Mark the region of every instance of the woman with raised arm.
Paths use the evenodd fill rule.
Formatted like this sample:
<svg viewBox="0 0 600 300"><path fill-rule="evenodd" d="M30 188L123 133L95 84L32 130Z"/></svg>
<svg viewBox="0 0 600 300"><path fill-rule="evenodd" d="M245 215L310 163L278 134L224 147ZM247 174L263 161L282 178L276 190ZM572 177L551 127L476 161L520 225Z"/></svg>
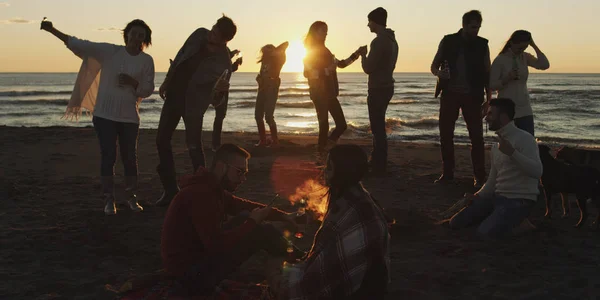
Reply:
<svg viewBox="0 0 600 300"><path fill-rule="evenodd" d="M523 30L517 30L511 36L501 51L492 64L490 75L490 88L498 92L498 98L507 98L512 100L515 104L515 116L514 121L516 126L521 129L526 131L535 136L534 125L534 119L527 84L529 73L528 66L540 70L547 70L550 66L549 62L547 58L534 42L530 32ZM530 46L536 51L536 57L524 51Z"/></svg>
<svg viewBox="0 0 600 300"><path fill-rule="evenodd" d="M151 44L151 29L144 21L137 19L128 23L123 31L124 46L106 43L97 43L67 35L55 28L51 22L44 20L41 24L41 29L50 32L64 43L72 52L83 60L65 116L78 118L84 108L93 115L92 121L99 141L101 154L101 178L105 215L116 215L113 178L117 152L117 140L125 172L127 199L130 208L135 212L144 210L138 203L136 196L138 171L137 150L140 118L138 108L141 101L153 93L155 72L153 58L143 51Z"/></svg>
<svg viewBox="0 0 600 300"><path fill-rule="evenodd" d="M304 62L304 75L308 80L310 97L314 104L318 118L319 128L318 149L320 156L333 147L339 138L347 128L346 121L338 98L339 94L339 87L336 68L346 68L359 58L361 51L367 51L362 47L355 51L349 58L342 60L338 60L325 45L328 29L327 23L320 21L316 21L311 25L304 41L307 52ZM328 118L329 112L335 122L336 127L328 138L329 125Z"/></svg>
<svg viewBox="0 0 600 300"><path fill-rule="evenodd" d="M280 75L281 70L286 61L286 50L289 44L287 41L276 47L270 43L261 48L261 56L258 62L262 64L256 79L258 83L258 90L255 108L255 118L257 123L259 135L259 141L256 146L274 145L278 144L278 140L277 127L274 118L274 112L278 98L278 95L281 82ZM271 139L267 140L264 118L270 129Z"/></svg>

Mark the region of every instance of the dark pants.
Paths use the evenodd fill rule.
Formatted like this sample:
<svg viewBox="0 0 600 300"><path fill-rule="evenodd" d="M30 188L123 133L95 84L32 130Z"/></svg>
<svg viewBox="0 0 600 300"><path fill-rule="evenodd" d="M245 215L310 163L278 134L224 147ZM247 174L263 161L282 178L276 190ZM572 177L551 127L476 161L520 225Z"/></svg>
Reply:
<svg viewBox="0 0 600 300"><path fill-rule="evenodd" d="M455 93L443 91L440 102L439 127L442 159L443 163L443 173L452 178L455 168L454 141L453 142L455 125L459 115L459 110L461 111L466 124L471 142L471 159L475 178L482 180L486 178L483 132L482 114L481 110L482 98L466 94Z"/></svg>
<svg viewBox="0 0 600 300"><path fill-rule="evenodd" d="M217 150L221 144L221 136L222 132L223 122L226 116L228 104L229 95L227 93L224 103L215 108L215 117L213 125L212 140L212 147Z"/></svg>
<svg viewBox="0 0 600 300"><path fill-rule="evenodd" d="M207 96L199 99L185 98L185 91L177 90L171 90L167 92L167 99L163 106L160 118L157 135L156 142L159 158L158 172L162 175L175 177L176 173L174 163L171 141L174 132L182 117L185 124L186 138L186 142L193 166L194 171L201 166L205 166L205 159L202 141L202 131L204 114L208 107L209 103L208 98L212 90L212 85L197 88L205 90L202 94Z"/></svg>
<svg viewBox="0 0 600 300"><path fill-rule="evenodd" d="M274 112L278 98L279 89L281 80L278 78L276 79L263 79L259 85L259 90L257 94L255 109L255 118L258 126L260 127L264 126L263 118L270 127L275 126L274 116Z"/></svg>
<svg viewBox="0 0 600 300"><path fill-rule="evenodd" d="M204 257L202 263L192 266L186 275L181 280L182 285L188 290L190 295L198 295L211 294L216 286L236 270L241 265L253 255L259 251L263 250L267 251L270 255L281 257L287 255L287 241L277 229L272 225L267 223L258 225L246 236L233 247L224 252ZM245 212L235 217L229 222L223 225L224 230L231 229L241 225L248 219L249 213ZM295 251L299 251L296 247Z"/></svg>
<svg viewBox="0 0 600 300"><path fill-rule="evenodd" d="M528 132L533 136L535 136L534 125L534 119L533 115L528 115L530 116L526 116L514 119L515 126L518 128Z"/></svg>
<svg viewBox="0 0 600 300"><path fill-rule="evenodd" d="M394 86L383 88L369 88L367 101L369 117L373 139L373 149L371 157L372 163L379 166L385 166L387 159L387 152L388 148L386 130L386 122L385 118L387 109L394 93Z"/></svg>
<svg viewBox="0 0 600 300"><path fill-rule="evenodd" d="M336 142L347 128L347 124L340 104L337 98L333 98L331 99L312 99L316 110L319 126L318 147L319 151L324 150L327 144L329 128L329 124L328 115L331 114L336 126L329 138L331 140Z"/></svg>
<svg viewBox="0 0 600 300"><path fill-rule="evenodd" d="M137 148L139 128L139 124L133 123L118 122L94 116L92 122L99 141L101 153L101 176L113 176L117 155L117 140L118 142L121 157L124 167L125 176L138 176Z"/></svg>
<svg viewBox="0 0 600 300"><path fill-rule="evenodd" d="M528 217L535 202L531 200L525 199L506 198L506 197L494 195L490 197L475 199L471 205L465 208L450 219L450 225L452 228L459 229L479 224L477 232L484 237L495 238L505 237L511 235L513 229L520 224Z"/></svg>

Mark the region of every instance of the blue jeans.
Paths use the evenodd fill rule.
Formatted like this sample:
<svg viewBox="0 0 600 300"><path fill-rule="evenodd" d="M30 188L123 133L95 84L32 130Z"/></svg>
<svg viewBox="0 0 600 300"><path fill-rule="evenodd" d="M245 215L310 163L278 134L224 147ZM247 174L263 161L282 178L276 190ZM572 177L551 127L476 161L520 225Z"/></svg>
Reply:
<svg viewBox="0 0 600 300"><path fill-rule="evenodd" d="M497 195L489 197L475 199L471 205L458 212L450 221L451 228L458 229L464 228L479 224L477 232L485 237L494 238L499 238L511 235L513 229L528 217L535 202L529 199L509 198Z"/></svg>
<svg viewBox="0 0 600 300"><path fill-rule="evenodd" d="M534 125L534 119L533 115L528 115L530 116L526 116L514 119L515 126L518 128L528 132L533 136L535 136Z"/></svg>

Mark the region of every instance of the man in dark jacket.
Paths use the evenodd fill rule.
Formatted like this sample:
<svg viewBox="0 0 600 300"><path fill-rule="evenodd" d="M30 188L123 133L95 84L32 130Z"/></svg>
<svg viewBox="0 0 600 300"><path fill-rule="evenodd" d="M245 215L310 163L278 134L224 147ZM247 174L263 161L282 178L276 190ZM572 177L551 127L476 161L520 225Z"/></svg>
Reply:
<svg viewBox="0 0 600 300"><path fill-rule="evenodd" d="M394 93L394 81L393 74L397 60L398 54L398 45L396 41L394 31L386 27L387 15L387 11L380 6L368 14L368 26L371 32L377 35L370 45L370 52L367 57L367 52L366 47L362 48L362 67L364 72L369 75L368 82L368 104L369 118L373 135L373 150L371 156L371 164L374 171L379 172L385 172L387 161L387 149L386 122L385 117L387 108Z"/></svg>
<svg viewBox="0 0 600 300"><path fill-rule="evenodd" d="M186 294L193 295L211 294L215 286L241 265L246 260L259 250L266 250L270 255L283 256L287 254L288 244L279 231L271 225L261 224L263 220L287 222L294 230L296 213L289 214L262 204L236 197L231 194L247 178L249 153L240 147L230 144L224 144L217 151L210 170L200 166L195 174L182 178L182 190L176 195L168 209L163 226L161 238L161 255L164 268L168 276L180 283ZM303 256L302 252L296 249L294 255ZM234 216L233 220L227 221L227 216Z"/></svg>
<svg viewBox="0 0 600 300"><path fill-rule="evenodd" d="M490 58L488 40L478 36L482 21L482 17L479 11L473 10L464 14L462 20L463 27L457 33L446 35L441 42L431 65L431 72L439 78L438 87L442 93L440 103L439 123L441 150L443 166L443 175L435 182L447 182L453 180L455 167L454 148L453 140L456 121L461 110L466 124L471 142L471 157L474 175L474 185L481 188L486 178L483 134L482 109L487 110L487 103L484 99L486 94L488 102L491 97L489 82Z"/></svg>
<svg viewBox="0 0 600 300"><path fill-rule="evenodd" d="M186 142L192 162L194 170L206 165L202 143L202 128L204 114L210 104L217 106L222 103L229 88L228 77L222 78L226 70L230 76L232 70L231 55L226 43L235 37L237 27L230 18L222 16L210 30L201 27L191 34L177 54L171 65L163 83L159 90L160 95L165 101L159 123L156 141L159 158L159 164L157 168L164 190L162 197L157 201L156 205L168 205L179 189L177 185L171 142L173 133L182 117L184 121L186 130Z"/></svg>

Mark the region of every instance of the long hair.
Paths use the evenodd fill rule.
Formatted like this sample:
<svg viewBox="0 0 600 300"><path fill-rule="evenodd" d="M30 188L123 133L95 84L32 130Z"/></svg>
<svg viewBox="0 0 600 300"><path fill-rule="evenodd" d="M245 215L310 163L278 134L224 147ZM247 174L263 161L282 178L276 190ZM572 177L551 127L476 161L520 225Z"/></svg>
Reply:
<svg viewBox="0 0 600 300"><path fill-rule="evenodd" d="M307 34L304 40L304 47L308 49L320 44L323 45L325 41L320 41L315 39L315 35L317 31L323 28L327 29L329 27L328 26L325 22L321 21L316 21L311 25Z"/></svg>
<svg viewBox="0 0 600 300"><path fill-rule="evenodd" d="M138 26L143 28L146 32L145 38L143 42L142 41L142 46L145 48L149 47L152 43L152 37L151 39L152 31L150 28L144 21L139 19L135 19L128 23L124 29L123 30L123 36L125 44L127 44L128 40L128 35L130 31L134 26Z"/></svg>
<svg viewBox="0 0 600 300"><path fill-rule="evenodd" d="M343 196L349 189L360 184L361 181L368 171L368 159L366 154L358 145L345 144L347 145L338 145L331 149L329 153L329 159L328 163L332 163L334 167L333 174L329 184L329 188L328 211L337 212L337 207L336 200Z"/></svg>
<svg viewBox="0 0 600 300"><path fill-rule="evenodd" d="M518 30L514 32L513 33L507 41L500 52L500 54L502 54L506 52L512 45L512 44L526 42L530 42L532 38L531 33L525 30Z"/></svg>
<svg viewBox="0 0 600 300"><path fill-rule="evenodd" d="M257 62L260 63L264 61L265 55L269 55L277 48L272 44L266 44L268 45L264 45L260 50L260 56Z"/></svg>

